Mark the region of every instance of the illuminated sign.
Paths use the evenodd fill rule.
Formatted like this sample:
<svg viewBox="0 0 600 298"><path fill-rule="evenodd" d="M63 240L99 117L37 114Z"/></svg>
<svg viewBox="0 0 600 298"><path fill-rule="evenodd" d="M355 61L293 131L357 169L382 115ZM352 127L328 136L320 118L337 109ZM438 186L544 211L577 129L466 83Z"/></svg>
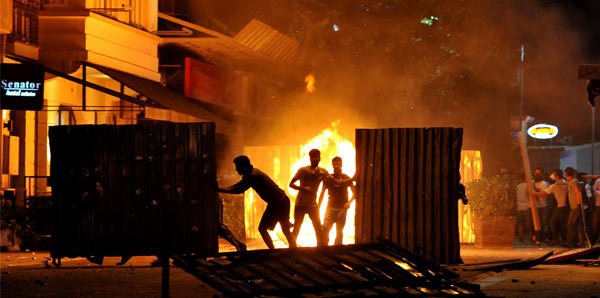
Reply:
<svg viewBox="0 0 600 298"><path fill-rule="evenodd" d="M44 70L43 65L37 64L0 64L0 108L10 110L42 110L43 105Z"/></svg>
<svg viewBox="0 0 600 298"><path fill-rule="evenodd" d="M538 124L531 126L527 131L528 135L532 137L532 138L541 139L550 139L555 137L558 133L559 132L557 126L552 125L548 124Z"/></svg>

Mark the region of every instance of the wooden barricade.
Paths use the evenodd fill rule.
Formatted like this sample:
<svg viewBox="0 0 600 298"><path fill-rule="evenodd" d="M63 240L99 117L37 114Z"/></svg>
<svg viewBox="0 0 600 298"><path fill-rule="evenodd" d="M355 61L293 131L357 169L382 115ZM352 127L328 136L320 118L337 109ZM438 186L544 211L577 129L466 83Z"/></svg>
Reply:
<svg viewBox="0 0 600 298"><path fill-rule="evenodd" d="M357 187L356 232L356 243L367 243L376 241L380 237L386 238L402 247L423 257L436 260L442 263L451 264L460 263L458 226L457 191L462 140L462 128L392 128L390 129L356 129L357 169L358 176Z"/></svg>
<svg viewBox="0 0 600 298"><path fill-rule="evenodd" d="M157 255L167 239L169 251L181 253L213 253L218 251L217 234L218 211L217 207L215 145L215 123L197 123L187 124L161 123L137 125L87 125L50 127L52 206L52 235L51 254L53 258L87 256L116 256Z"/></svg>

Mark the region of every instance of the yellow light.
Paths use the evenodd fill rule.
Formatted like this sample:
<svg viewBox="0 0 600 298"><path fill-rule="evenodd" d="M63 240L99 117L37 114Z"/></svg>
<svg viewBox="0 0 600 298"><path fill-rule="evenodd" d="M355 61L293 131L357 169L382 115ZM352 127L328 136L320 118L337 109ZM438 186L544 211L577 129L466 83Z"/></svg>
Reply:
<svg viewBox="0 0 600 298"><path fill-rule="evenodd" d="M342 157L343 165L342 172L352 177L356 171L355 166L355 149L353 143L341 136L338 131L340 120L331 123L332 128L323 130L320 134L310 140L301 147L301 156L291 169L291 177L301 168L310 164L310 159L308 152L315 148L321 150L321 161L319 166L326 169L331 173L334 172L330 161L336 156ZM299 246L316 246L316 237L310 219L306 216L297 238L297 242ZM347 221L344 230L344 235L343 244L354 244L354 230L355 202L353 202L347 212ZM327 205L328 197L326 192L319 212L322 223L325 215ZM329 234L330 244L335 240L335 227L333 227ZM289 187L288 192L295 196L297 191ZM320 193L322 189L322 184L317 192ZM349 197L353 193L349 190Z"/></svg>
<svg viewBox="0 0 600 298"><path fill-rule="evenodd" d="M305 77L306 89L309 92L307 93L312 93L316 90L315 83L315 77L311 74L309 74Z"/></svg>
<svg viewBox="0 0 600 298"><path fill-rule="evenodd" d="M331 161L336 156L340 156L343 160L343 172L349 176L353 176L355 172L355 149L353 143L341 135L338 130L340 121L332 122L332 127L325 129L299 147L299 155L290 159L289 163L290 167L284 166L282 152L289 152L277 147L270 151L273 170L272 176L277 183L284 188L289 195L293 209L297 191L288 187L289 180L283 181L283 177L293 177L299 168L309 165L310 161L308 152L315 147L321 151L321 162L319 166L333 173ZM252 215L261 210L256 210L255 200L256 196L251 192L247 192L245 201L246 219L246 235L252 238L260 237L256 231L259 219ZM306 217L300 230L297 240L298 245L303 247L316 246L316 236L310 219ZM353 202L347 212L347 220L344 229L344 235L343 244L351 244L355 243L354 234L355 203ZM287 242L281 230L280 224L274 230L269 232L276 248L287 248ZM323 221L327 205L327 194L325 194L319 213ZM335 240L335 225L330 232L330 244ZM350 190L349 196L353 195Z"/></svg>

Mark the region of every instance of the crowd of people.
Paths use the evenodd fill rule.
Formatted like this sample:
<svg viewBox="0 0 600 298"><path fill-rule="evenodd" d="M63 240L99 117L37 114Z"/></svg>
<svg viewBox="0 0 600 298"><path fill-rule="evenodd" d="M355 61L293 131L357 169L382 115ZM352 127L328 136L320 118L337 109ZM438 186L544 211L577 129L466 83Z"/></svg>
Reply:
<svg viewBox="0 0 600 298"><path fill-rule="evenodd" d="M550 175L546 174L542 168L536 168L530 182L526 181L524 175L520 176L522 182L517 185L517 220L515 228L515 235L521 242L531 240L538 245L545 243L549 246L562 246L570 248L583 247L588 247L594 244L598 239L600 231L600 176L587 175L578 171L568 166L564 171L556 168ZM534 227L534 220L532 216L532 208L536 208L539 217L540 227L539 232Z"/></svg>

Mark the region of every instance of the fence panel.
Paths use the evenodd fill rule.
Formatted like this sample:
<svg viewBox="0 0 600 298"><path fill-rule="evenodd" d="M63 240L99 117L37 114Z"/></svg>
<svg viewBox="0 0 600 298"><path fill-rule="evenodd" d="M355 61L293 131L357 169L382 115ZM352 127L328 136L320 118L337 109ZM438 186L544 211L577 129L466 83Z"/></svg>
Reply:
<svg viewBox="0 0 600 298"><path fill-rule="evenodd" d="M456 201L456 194L459 181L459 170L462 141L462 128L393 128L391 129L360 129L356 130L357 168L359 175L357 186L356 243L374 242L380 237L386 238L406 249L425 257L449 264L460 262L458 230L458 213Z"/></svg>
<svg viewBox="0 0 600 298"><path fill-rule="evenodd" d="M52 203L52 233L51 256L56 257L154 255L159 254L165 230L169 235L168 241L171 251L181 253L212 253L218 251L217 234L217 204L215 146L215 123L198 123L186 124L162 123L124 126L103 125L55 126L50 128ZM164 218L170 218L168 231L164 223Z"/></svg>

